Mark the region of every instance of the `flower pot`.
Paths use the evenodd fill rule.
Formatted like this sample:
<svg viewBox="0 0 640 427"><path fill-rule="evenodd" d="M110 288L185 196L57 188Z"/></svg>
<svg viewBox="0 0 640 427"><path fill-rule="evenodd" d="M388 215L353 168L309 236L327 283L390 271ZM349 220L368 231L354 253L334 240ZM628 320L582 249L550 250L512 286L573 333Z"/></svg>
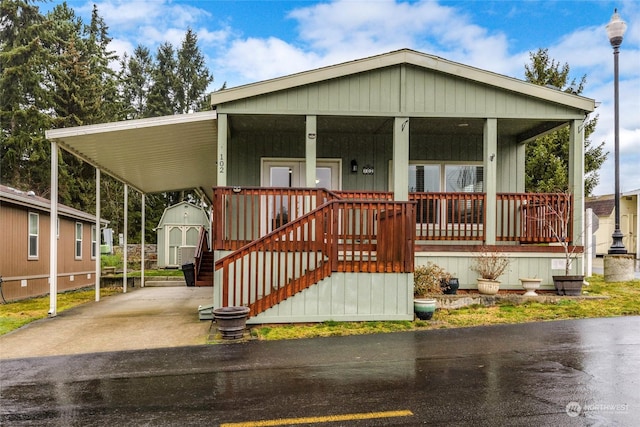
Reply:
<svg viewBox="0 0 640 427"><path fill-rule="evenodd" d="M559 295L576 296L581 295L584 278L584 275L566 275L562 276L553 276L554 285L556 289L556 293Z"/></svg>
<svg viewBox="0 0 640 427"><path fill-rule="evenodd" d="M430 320L435 312L436 306L436 300L429 298L415 298L414 301L414 311L417 317L422 320Z"/></svg>
<svg viewBox="0 0 640 427"><path fill-rule="evenodd" d="M217 324L218 331L220 332L223 339L241 339L246 328L246 320L250 310L248 307L238 306L232 306L230 307L223 307L213 310L214 319Z"/></svg>
<svg viewBox="0 0 640 427"><path fill-rule="evenodd" d="M459 282L457 278L450 278L449 280L445 279L441 279L441 286L443 293L449 295L453 295L457 294L457 291L459 287Z"/></svg>
<svg viewBox="0 0 640 427"><path fill-rule="evenodd" d="M522 278L518 279L521 281L522 286L526 291L524 295L525 296L537 296L537 294L535 290L539 289L540 285L541 285L542 279L534 278Z"/></svg>
<svg viewBox="0 0 640 427"><path fill-rule="evenodd" d="M497 294L500 286L500 282L495 280L479 278L477 280L477 286L479 293L483 294L492 295Z"/></svg>

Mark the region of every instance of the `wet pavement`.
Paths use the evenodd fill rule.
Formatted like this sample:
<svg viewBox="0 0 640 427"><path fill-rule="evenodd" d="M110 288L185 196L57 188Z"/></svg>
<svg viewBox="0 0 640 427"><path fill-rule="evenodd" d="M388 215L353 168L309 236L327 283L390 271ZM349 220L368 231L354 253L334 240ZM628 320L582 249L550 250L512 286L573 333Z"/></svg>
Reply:
<svg viewBox="0 0 640 427"><path fill-rule="evenodd" d="M157 348L205 344L208 338L211 322L198 321L198 306L211 304L213 297L212 288L202 287L172 286L162 287L130 287L127 293L103 297L101 301L88 303L60 313L56 317L43 319L29 324L8 334L0 336L0 359L77 354L97 352Z"/></svg>
<svg viewBox="0 0 640 427"><path fill-rule="evenodd" d="M640 418L640 317L622 317L371 335L268 342L255 341L217 345L181 347L0 360L0 425L71 425L230 426L286 425L321 426L414 426L418 425L477 426L509 425L514 426L635 426Z"/></svg>

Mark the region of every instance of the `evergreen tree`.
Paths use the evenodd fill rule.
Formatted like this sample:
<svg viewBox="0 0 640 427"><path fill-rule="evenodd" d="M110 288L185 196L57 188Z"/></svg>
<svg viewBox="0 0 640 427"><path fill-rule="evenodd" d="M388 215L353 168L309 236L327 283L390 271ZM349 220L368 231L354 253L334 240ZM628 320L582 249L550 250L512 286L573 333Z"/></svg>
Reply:
<svg viewBox="0 0 640 427"><path fill-rule="evenodd" d="M178 109L178 113L186 113L198 111L207 88L213 80L205 64L204 58L197 45L197 35L189 28L178 52L178 76L176 94L176 98Z"/></svg>
<svg viewBox="0 0 640 427"><path fill-rule="evenodd" d="M568 172L569 130L565 128L536 139L526 145L525 186L526 190L532 192L547 192L566 191L568 187ZM580 96L586 82L586 76L582 77L577 83L575 79L569 80L570 66L566 63L562 65L549 57L547 49L540 49L535 53L530 53L531 64L525 66L525 76L527 81L543 86L556 88ZM598 115L584 122L585 178L585 194L590 195L599 181L599 170L609 153L604 152L604 141L597 146L592 146L589 137L595 130L598 119Z"/></svg>
<svg viewBox="0 0 640 427"><path fill-rule="evenodd" d="M159 46L156 55L156 61L152 71L152 85L149 92L147 109L146 114L147 117L154 117L166 115L171 115L177 113L176 96L176 83L177 63L173 47L170 43L166 42Z"/></svg>
<svg viewBox="0 0 640 427"><path fill-rule="evenodd" d="M126 115L128 119L137 119L147 116L146 112L147 108L149 91L152 84L152 71L153 65L151 56L148 48L140 45L134 50L133 56L123 63L123 71L121 84L123 89L124 101L130 114Z"/></svg>
<svg viewBox="0 0 640 427"><path fill-rule="evenodd" d="M39 11L39 7L29 0L1 0L0 5L0 85L0 124L1 128L0 141L0 181L4 184L23 189L34 190L37 194L46 196L49 192L50 182L50 146L44 137L44 131L51 127L51 119L47 113L52 105L51 88L47 75L47 70L52 62L52 57L46 47L50 42L51 24Z"/></svg>

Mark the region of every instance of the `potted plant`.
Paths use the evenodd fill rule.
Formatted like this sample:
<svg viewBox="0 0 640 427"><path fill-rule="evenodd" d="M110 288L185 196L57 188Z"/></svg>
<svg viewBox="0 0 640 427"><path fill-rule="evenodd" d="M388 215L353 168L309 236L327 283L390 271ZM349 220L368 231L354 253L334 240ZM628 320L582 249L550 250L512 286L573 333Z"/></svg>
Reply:
<svg viewBox="0 0 640 427"><path fill-rule="evenodd" d="M416 267L414 273L414 311L420 320L430 320L435 312L436 305L436 301L433 296L442 294L449 290L449 285L452 279L450 274L441 267L429 261L426 265Z"/></svg>
<svg viewBox="0 0 640 427"><path fill-rule="evenodd" d="M556 209L551 206L547 206L546 225L552 235L561 246L564 252L564 265L565 275L554 275L553 278L555 288L558 295L581 295L584 279L584 275L571 275L570 273L572 264L576 257L576 246L570 246L569 234L571 215L572 198L567 194L565 198L566 202Z"/></svg>
<svg viewBox="0 0 640 427"><path fill-rule="evenodd" d="M471 269L480 275L477 279L478 291L483 294L488 294L492 295L497 293L499 289L500 283L497 279L506 271L510 261L504 254L484 247L478 256L474 257Z"/></svg>
<svg viewBox="0 0 640 427"><path fill-rule="evenodd" d="M542 279L538 278L520 278L521 285L526 291L524 296L537 296L536 290L541 286Z"/></svg>

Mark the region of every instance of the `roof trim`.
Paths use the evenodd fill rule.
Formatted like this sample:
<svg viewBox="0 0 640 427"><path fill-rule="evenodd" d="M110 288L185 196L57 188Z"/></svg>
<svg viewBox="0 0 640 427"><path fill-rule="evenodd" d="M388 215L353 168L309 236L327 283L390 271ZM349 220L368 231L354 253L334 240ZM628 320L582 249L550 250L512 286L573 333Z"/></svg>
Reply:
<svg viewBox="0 0 640 427"><path fill-rule="evenodd" d="M92 125L46 130L44 135L47 139L59 142L58 139L69 137L95 134L153 127L211 120L215 120L218 117L216 111L201 112L185 114L180 114L150 118L129 120Z"/></svg>
<svg viewBox="0 0 640 427"><path fill-rule="evenodd" d="M30 192L24 192L10 187L0 186L0 201L11 204L50 213L51 209L51 201L42 197L34 195ZM62 204L58 204L58 211L59 215L74 219L95 223L96 216L91 214ZM102 218L100 222L105 225L110 222Z"/></svg>
<svg viewBox="0 0 640 427"><path fill-rule="evenodd" d="M385 67L403 64L409 64L464 78L492 86L527 95L544 100L591 112L595 110L595 100L588 98L537 85L514 78L451 61L435 56L408 49L402 49L384 54L320 68L264 81L222 90L211 94L211 105L214 106L228 102L310 84ZM495 84L498 79L500 84Z"/></svg>

